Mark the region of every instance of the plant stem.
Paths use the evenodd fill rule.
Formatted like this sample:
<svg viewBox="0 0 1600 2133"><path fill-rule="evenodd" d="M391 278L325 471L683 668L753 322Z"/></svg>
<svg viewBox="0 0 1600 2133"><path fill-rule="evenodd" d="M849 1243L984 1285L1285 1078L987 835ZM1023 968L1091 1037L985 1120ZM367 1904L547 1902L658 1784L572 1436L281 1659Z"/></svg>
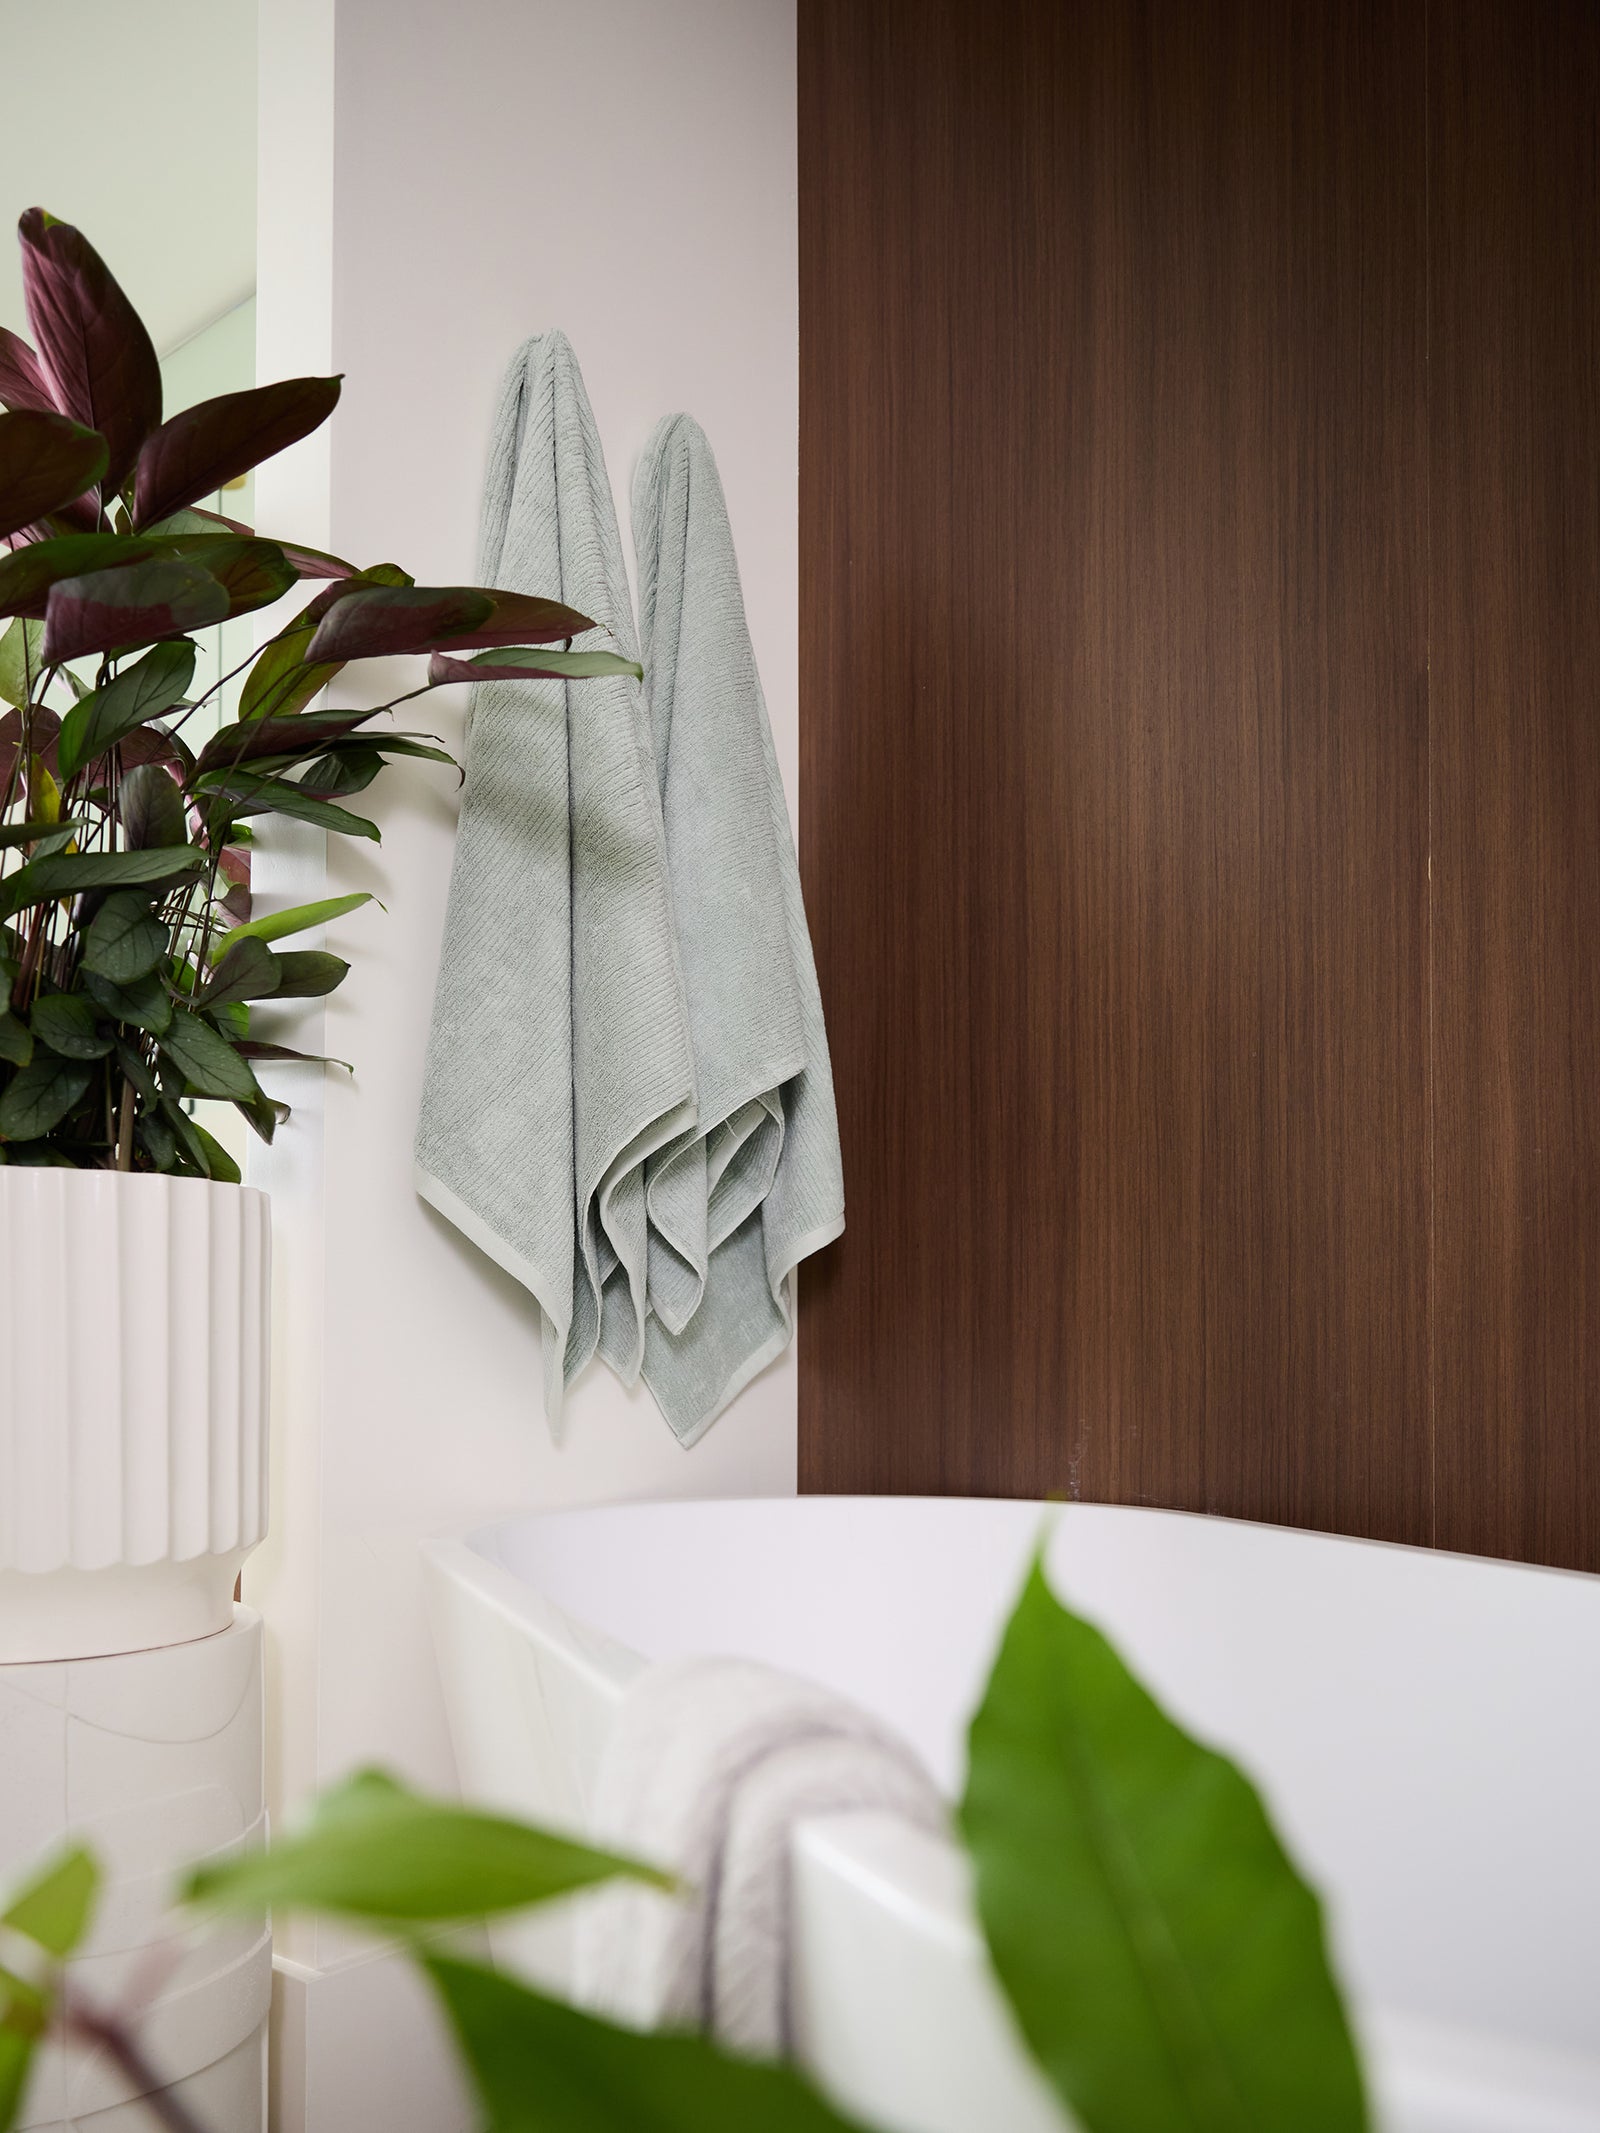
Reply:
<svg viewBox="0 0 1600 2133"><path fill-rule="evenodd" d="M116 1148L116 1169L120 1172L131 1172L134 1117L134 1090L125 1075L119 1109Z"/></svg>
<svg viewBox="0 0 1600 2133"><path fill-rule="evenodd" d="M146 2057L131 2032L117 2020L75 2001L63 2003L61 2019L68 2032L105 2050L135 2090L136 2099L171 2133L208 2133L183 2103L163 2089L159 2072Z"/></svg>

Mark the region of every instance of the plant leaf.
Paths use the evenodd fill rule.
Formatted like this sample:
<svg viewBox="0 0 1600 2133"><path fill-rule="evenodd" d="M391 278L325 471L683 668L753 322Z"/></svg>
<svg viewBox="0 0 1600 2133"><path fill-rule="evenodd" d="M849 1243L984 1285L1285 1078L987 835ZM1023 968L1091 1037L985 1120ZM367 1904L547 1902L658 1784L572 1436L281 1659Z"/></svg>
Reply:
<svg viewBox="0 0 1600 2133"><path fill-rule="evenodd" d="M125 981L117 981L86 967L82 973L84 988L114 1020L148 1030L158 1038L166 1031L172 1021L173 1009L171 997L156 975L151 973Z"/></svg>
<svg viewBox="0 0 1600 2133"><path fill-rule="evenodd" d="M422 650L445 637L485 622L494 613L493 602L487 594L465 587L450 588L362 586L351 588L346 584L318 624L305 655L309 663L393 655Z"/></svg>
<svg viewBox="0 0 1600 2133"><path fill-rule="evenodd" d="M788 2066L733 2057L700 2036L646 2034L613 2026L488 1969L451 1958L429 1955L423 1965L442 1998L484 2107L489 2133L726 2133L850 2133L853 2126Z"/></svg>
<svg viewBox="0 0 1600 2133"><path fill-rule="evenodd" d="M36 620L44 617L49 587L60 580L139 561L161 553L157 543L107 532L72 533L34 542L0 558L0 614L25 614Z"/></svg>
<svg viewBox="0 0 1600 2133"><path fill-rule="evenodd" d="M26 1025L8 1009L0 1012L0 1058L16 1066L26 1066L33 1054L33 1038Z"/></svg>
<svg viewBox="0 0 1600 2133"><path fill-rule="evenodd" d="M0 637L0 697L9 704L20 707L29 700L32 683L37 681L42 672L43 625L41 621L18 618L12 621Z"/></svg>
<svg viewBox="0 0 1600 2133"><path fill-rule="evenodd" d="M278 544L262 539L208 533L161 541L160 550L179 560L200 565L222 584L229 597L228 619L251 612L282 597L297 584L297 574Z"/></svg>
<svg viewBox="0 0 1600 2133"><path fill-rule="evenodd" d="M190 1119L188 1123L203 1156L203 1166L212 1180L232 1184L242 1183L242 1174L236 1161L215 1137L195 1119Z"/></svg>
<svg viewBox="0 0 1600 2133"><path fill-rule="evenodd" d="M226 799L231 813L242 816L269 812L308 822L335 832L381 841L381 835L375 823L308 793L290 781L247 772L224 773L212 772L204 780L204 790Z"/></svg>
<svg viewBox="0 0 1600 2133"><path fill-rule="evenodd" d="M75 705L63 719L56 746L61 778L70 779L82 767L98 758L136 727L170 709L184 698L194 675L195 646L185 639L156 644L143 658Z"/></svg>
<svg viewBox="0 0 1600 2133"><path fill-rule="evenodd" d="M92 1066L44 1054L19 1069L0 1099L0 1138L26 1142L50 1132L83 1096L93 1075Z"/></svg>
<svg viewBox="0 0 1600 2133"><path fill-rule="evenodd" d="M0 537L19 532L78 497L100 479L106 468L106 442L95 430L82 427L67 416L36 411L0 414Z"/></svg>
<svg viewBox="0 0 1600 2133"><path fill-rule="evenodd" d="M568 652L516 649L505 652L487 652L468 661L436 652L429 658L429 682L434 685L492 680L551 678L573 680L626 674L642 682L645 673L641 664L606 651Z"/></svg>
<svg viewBox="0 0 1600 2133"><path fill-rule="evenodd" d="M42 997L33 1006L29 1022L36 1040L58 1055L66 1058L91 1059L105 1056L113 1047L113 1037L98 1028L94 1006L89 999L76 994L62 993Z"/></svg>
<svg viewBox="0 0 1600 2133"><path fill-rule="evenodd" d="M0 919L32 904L81 891L122 886L138 883L169 884L207 865L207 853L191 846L180 849L69 854L36 859L0 881Z"/></svg>
<svg viewBox="0 0 1600 2133"><path fill-rule="evenodd" d="M179 1008L167 1029L157 1034L161 1051L180 1069L189 1087L196 1095L247 1100L260 1093L252 1071L232 1046L201 1016Z"/></svg>
<svg viewBox="0 0 1600 2133"><path fill-rule="evenodd" d="M149 436L140 455L135 485L134 522L142 527L210 494L317 429L331 414L340 394L339 378L296 378L213 398L178 413Z"/></svg>
<svg viewBox="0 0 1600 2133"><path fill-rule="evenodd" d="M488 622L433 641L433 648L448 652L466 651L479 646L517 646L552 643L598 627L591 619L558 602L543 597L490 588L478 588L494 605Z"/></svg>
<svg viewBox="0 0 1600 2133"><path fill-rule="evenodd" d="M117 795L125 842L131 849L170 848L186 844L188 831L183 800L179 788L166 769L157 763L142 763L125 773Z"/></svg>
<svg viewBox="0 0 1600 2133"><path fill-rule="evenodd" d="M32 744L38 758L49 767L55 764L55 743L61 721L56 713L40 705L34 705L30 715ZM13 775L21 745L22 717L20 709L11 709L0 718L0 785L9 780Z"/></svg>
<svg viewBox="0 0 1600 2133"><path fill-rule="evenodd" d="M212 951L212 961L218 960L226 947L245 937L254 937L268 942L332 922L366 904L376 900L370 892L356 892L347 895L310 902L252 919L234 928Z"/></svg>
<svg viewBox="0 0 1600 2133"><path fill-rule="evenodd" d="M122 890L108 896L88 926L84 939L82 968L99 974L116 984L125 985L153 971L168 951L169 929L155 916L149 896L134 890ZM163 778L170 788L172 782L160 771L154 774Z"/></svg>
<svg viewBox="0 0 1600 2133"><path fill-rule="evenodd" d="M1144 2133L1151 2127L1234 2133L1242 2126L1295 2128L1295 2133L1356 2133L1367 2124L1359 2067L1326 1952L1320 1904L1290 1863L1252 1786L1230 1760L1190 1739L1157 1705L1098 1631L1059 1604L1036 1561L1008 1627L970 1738L970 1771L960 1816L975 1870L977 1903L994 1965L1033 2054L1088 2133Z"/></svg>
<svg viewBox="0 0 1600 2133"><path fill-rule="evenodd" d="M47 664L181 636L227 618L232 606L227 588L201 566L190 561L160 557L55 582L48 593L43 656Z"/></svg>
<svg viewBox="0 0 1600 2133"><path fill-rule="evenodd" d="M341 738L377 713L375 709L322 713L314 717L270 716L247 718L218 729L201 751L196 769L202 774L220 768L231 769L259 757L308 758L320 753L327 743Z"/></svg>
<svg viewBox="0 0 1600 2133"><path fill-rule="evenodd" d="M379 1771L365 1771L321 1795L306 1826L260 1849L196 1871L185 1890L189 1900L237 1912L289 1906L395 1923L463 1919L524 1908L620 1876L671 1886L655 1869L529 1826L413 1794Z"/></svg>
<svg viewBox="0 0 1600 2133"><path fill-rule="evenodd" d="M266 997L278 992L280 979L279 960L263 942L253 937L240 940L230 936L228 947L216 965L212 978L195 996L196 1004L212 1008L231 1003Z"/></svg>
<svg viewBox="0 0 1600 2133"><path fill-rule="evenodd" d="M19 219L25 300L35 343L59 405L81 422L103 433L110 453L103 481L108 492L119 491L146 437L162 420L161 376L158 360L142 321L93 248L78 230L32 207Z"/></svg>
<svg viewBox="0 0 1600 2133"><path fill-rule="evenodd" d="M123 1075L138 1093L150 1104L156 1104L159 1098L159 1088L148 1063L135 1046L119 1038L116 1047L116 1058Z"/></svg>
<svg viewBox="0 0 1600 2133"><path fill-rule="evenodd" d="M0 1919L0 1923L28 1937L58 1960L67 1958L80 1944L92 1915L101 1877L93 1857L81 1847L73 1847L53 1860L12 1902Z"/></svg>
<svg viewBox="0 0 1600 2133"><path fill-rule="evenodd" d="M10 329L0 328L0 405L11 411L43 410L58 411L50 383L34 349Z"/></svg>
<svg viewBox="0 0 1600 2133"><path fill-rule="evenodd" d="M296 951L273 956L279 978L272 997L280 999L322 997L336 989L348 973L351 966L346 960L326 951Z"/></svg>
<svg viewBox="0 0 1600 2133"><path fill-rule="evenodd" d="M59 793L57 789L57 815L51 819L38 818L0 825L0 850L14 849L23 845L36 844L51 838L69 838L74 831L85 826L83 818L74 818L64 821L59 818ZM41 759L34 757L37 766Z"/></svg>
<svg viewBox="0 0 1600 2133"><path fill-rule="evenodd" d="M254 1061L313 1064L338 1067L349 1073L354 1074L354 1067L350 1062L327 1055L313 1054L279 1044L243 1038L237 1046L240 1057Z"/></svg>

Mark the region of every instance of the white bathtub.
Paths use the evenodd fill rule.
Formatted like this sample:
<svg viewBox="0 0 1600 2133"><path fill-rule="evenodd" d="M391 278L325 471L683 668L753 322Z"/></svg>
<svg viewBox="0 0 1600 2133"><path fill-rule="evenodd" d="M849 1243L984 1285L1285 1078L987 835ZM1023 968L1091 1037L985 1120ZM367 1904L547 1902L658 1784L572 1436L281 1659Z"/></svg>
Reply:
<svg viewBox="0 0 1600 2133"><path fill-rule="evenodd" d="M428 1548L430 1604L464 1792L471 1798L580 1831L598 1757L624 1686L648 1659L711 1652L751 1655L830 1684L898 1725L953 1794L960 1788L966 1725L1030 1551L1047 1519L1055 1589L1109 1632L1132 1664L1190 1727L1236 1754L1263 1786L1295 1854L1328 1895L1339 1963L1356 2000L1385 2133L1577 2133L1600 2122L1600 1579L1148 1510L955 1500L815 1499L639 1506L529 1517ZM1045 2133L1066 2123L1027 2064L988 1975L957 1850L867 1815L809 1824L795 1843L797 2025L804 2059L840 2102L891 2133ZM563 1982L564 1928L554 1914L499 1928L496 1955L547 1983Z"/></svg>

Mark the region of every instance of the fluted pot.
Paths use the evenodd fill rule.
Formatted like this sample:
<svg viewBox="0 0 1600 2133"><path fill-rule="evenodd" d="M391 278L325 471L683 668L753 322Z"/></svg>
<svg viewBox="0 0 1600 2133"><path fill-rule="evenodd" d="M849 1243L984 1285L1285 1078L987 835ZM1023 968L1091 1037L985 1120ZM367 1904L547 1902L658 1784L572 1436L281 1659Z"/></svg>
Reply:
<svg viewBox="0 0 1600 2133"><path fill-rule="evenodd" d="M255 1188L152 1175L0 1166L0 1663L81 1658L187 1641L226 1627L239 1566L265 1534L267 1511L267 1398L270 1243L267 1199Z"/></svg>

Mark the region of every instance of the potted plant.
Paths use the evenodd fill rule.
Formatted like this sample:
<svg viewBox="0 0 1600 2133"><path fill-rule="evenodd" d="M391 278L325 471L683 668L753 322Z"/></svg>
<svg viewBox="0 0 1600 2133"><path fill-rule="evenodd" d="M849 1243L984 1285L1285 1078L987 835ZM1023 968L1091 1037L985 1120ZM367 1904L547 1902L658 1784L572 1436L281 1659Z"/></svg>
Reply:
<svg viewBox="0 0 1600 2133"><path fill-rule="evenodd" d="M349 966L325 950L278 946L369 899L356 895L253 916L248 867L255 825L275 815L374 840L378 828L348 805L396 754L452 762L432 736L393 726L394 704L337 710L318 700L348 662L418 652L431 655L424 690L492 674L572 678L636 668L607 651L569 649L590 620L550 599L470 586L420 587L391 563L365 569L194 506L329 418L339 379L300 378L218 397L163 420L159 362L137 313L82 233L34 208L19 223L31 345L0 328L0 897L0 1663L85 1656L202 1636L224 1624L238 1567L266 1529L267 1205L192 1109L196 1098L231 1102L268 1141L287 1109L259 1076L270 1062L302 1056L251 1036L254 1003L330 993ZM194 685L197 630L280 603L307 586L314 593L260 644L231 711Z"/></svg>

